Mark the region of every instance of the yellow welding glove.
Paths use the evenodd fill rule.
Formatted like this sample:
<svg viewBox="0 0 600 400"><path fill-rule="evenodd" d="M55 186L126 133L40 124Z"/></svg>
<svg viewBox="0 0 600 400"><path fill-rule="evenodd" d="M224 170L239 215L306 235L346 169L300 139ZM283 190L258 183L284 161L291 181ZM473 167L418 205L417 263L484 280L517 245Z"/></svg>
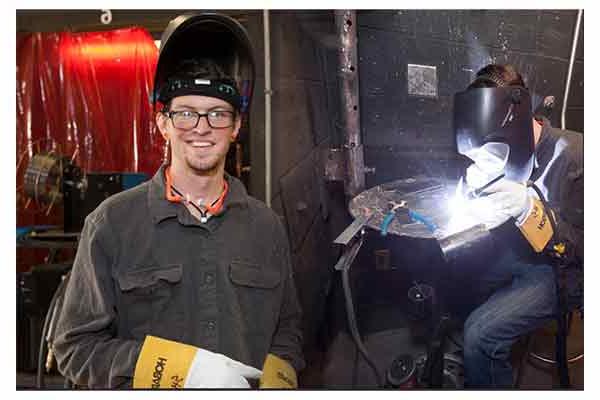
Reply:
<svg viewBox="0 0 600 400"><path fill-rule="evenodd" d="M552 237L554 232L551 224L549 220L548 211L544 207L541 201L536 198L530 198L529 208L516 223L524 236L528 241L536 252L542 252Z"/></svg>
<svg viewBox="0 0 600 400"><path fill-rule="evenodd" d="M133 380L133 388L173 389L188 388L249 388L250 386L246 379L257 379L263 374L260 370L231 359L222 354L215 353L189 345L152 336L146 336L137 360Z"/></svg>
<svg viewBox="0 0 600 400"><path fill-rule="evenodd" d="M293 367L286 361L273 354L269 353L266 358L263 367L263 373L259 383L259 388L264 389L296 389L298 386L296 373Z"/></svg>

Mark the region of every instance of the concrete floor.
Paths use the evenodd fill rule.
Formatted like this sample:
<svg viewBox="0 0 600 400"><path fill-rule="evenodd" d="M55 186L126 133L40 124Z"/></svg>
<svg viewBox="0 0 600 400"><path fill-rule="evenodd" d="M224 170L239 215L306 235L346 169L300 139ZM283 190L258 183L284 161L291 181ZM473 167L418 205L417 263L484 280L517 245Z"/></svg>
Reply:
<svg viewBox="0 0 600 400"><path fill-rule="evenodd" d="M342 333L334 341L328 353L314 353L305 355L310 364L300 377L301 387L308 389L351 389L354 380L360 388L372 388L375 381L369 367L363 362L359 362L355 371L353 367L356 355L354 344L348 334ZM524 339L514 346L512 359L515 370L515 381L521 373L518 389L531 390L550 390L560 388L555 366L545 364L531 357L524 357L526 349ZM365 338L365 344L374 358L378 359L379 368L383 370L387 367L402 348L409 349L409 353L416 355L425 349L422 343L415 342L408 329L399 328L369 333ZM555 330L553 324L534 332L529 349L546 358L554 358L554 338ZM584 324L579 314L575 314L572 323L567 345L570 358L584 352ZM569 365L571 384L574 389L584 390L584 358ZM17 372L17 389L35 389L35 373ZM63 388L64 379L56 374L45 376L46 388L57 389Z"/></svg>
<svg viewBox="0 0 600 400"><path fill-rule="evenodd" d="M522 363L522 371L521 382L519 386L520 389L542 390L557 388L559 387L559 380L555 366L539 361L533 357L525 357L525 362ZM553 323L548 326L543 328L534 333L530 347L531 351L545 358L550 359L554 359L554 335L556 331ZM584 324L578 313L574 313L571 329L567 341L567 350L569 359L584 353ZM574 389L584 390L584 357L579 360L569 364L569 372L571 384ZM523 354L523 347L514 352Z"/></svg>
<svg viewBox="0 0 600 400"><path fill-rule="evenodd" d="M347 332L340 332L333 342L327 354L313 356L306 371L301 376L301 382L305 388L353 389L372 389L376 387L374 374L361 357L357 357L354 343ZM511 359L514 368L516 388L526 390L545 390L560 389L556 366L543 363L526 354L532 352L552 360L554 356L555 326L551 323L532 334L528 350L525 338L514 345ZM367 332L362 334L365 345L380 371L385 371L395 357L402 353L409 353L415 358L424 353L426 348L423 342L415 341L415 336L409 327L404 324L404 326L382 330L378 332ZM573 319L567 343L568 353L570 358L583 353L583 321L576 312ZM582 390L584 386L584 358L569 365L571 388ZM448 353L459 349L455 346L450 345ZM455 332L454 336L460 338L460 332ZM380 318L373 314L374 319ZM396 318L397 322L402 318Z"/></svg>

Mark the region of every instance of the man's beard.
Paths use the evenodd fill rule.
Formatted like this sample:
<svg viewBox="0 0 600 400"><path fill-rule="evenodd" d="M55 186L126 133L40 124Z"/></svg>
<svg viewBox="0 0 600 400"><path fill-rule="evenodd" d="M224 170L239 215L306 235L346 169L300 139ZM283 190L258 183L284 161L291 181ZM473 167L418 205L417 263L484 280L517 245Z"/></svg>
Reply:
<svg viewBox="0 0 600 400"><path fill-rule="evenodd" d="M227 151L222 155L211 155L208 157L199 158L190 156L189 155L185 157L185 162L190 170L199 175L212 175L220 171L221 166L224 165Z"/></svg>

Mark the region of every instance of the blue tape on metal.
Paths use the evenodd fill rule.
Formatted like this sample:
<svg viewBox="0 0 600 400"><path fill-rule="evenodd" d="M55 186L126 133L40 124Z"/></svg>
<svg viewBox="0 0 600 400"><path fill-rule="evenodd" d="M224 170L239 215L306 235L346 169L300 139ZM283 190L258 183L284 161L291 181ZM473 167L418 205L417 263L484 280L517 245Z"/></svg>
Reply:
<svg viewBox="0 0 600 400"><path fill-rule="evenodd" d="M389 212L391 213L388 213L382 222L380 229L381 231L381 236L385 236L387 235L389 226L393 219L395 215L394 212Z"/></svg>
<svg viewBox="0 0 600 400"><path fill-rule="evenodd" d="M409 215L410 217L413 221L422 223L427 227L429 231L433 233L437 228L437 226L428 218L417 212L413 210L409 210Z"/></svg>

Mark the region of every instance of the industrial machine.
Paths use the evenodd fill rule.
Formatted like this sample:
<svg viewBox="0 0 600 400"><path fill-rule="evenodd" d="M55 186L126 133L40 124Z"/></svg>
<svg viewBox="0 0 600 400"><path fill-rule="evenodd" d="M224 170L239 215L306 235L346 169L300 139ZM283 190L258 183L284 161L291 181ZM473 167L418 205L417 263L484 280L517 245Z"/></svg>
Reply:
<svg viewBox="0 0 600 400"><path fill-rule="evenodd" d="M91 212L103 201L112 195L135 186L148 178L145 174L137 173L104 172L98 173L86 172L72 162L70 158L51 153L40 153L31 158L23 176L23 187L25 195L46 209L47 215L54 206L62 206L63 218L63 229L53 226L43 226L21 227L17 229L17 246L23 248L47 249L49 253L45 258L45 263L32 266L29 271L17 273L17 370L22 371L37 371L38 387L43 385L43 366L45 362L48 373L52 368L52 353L46 358L47 342L51 340L54 327L60 306L61 292L64 288L72 262L57 262L57 253L64 249L76 249L78 237L87 215Z"/></svg>
<svg viewBox="0 0 600 400"><path fill-rule="evenodd" d="M49 153L33 155L24 174L24 193L38 203L44 204L49 208L59 204L63 204L64 220L64 233L80 232L86 216L92 211L104 200L110 196L123 190L133 187L147 179L146 174L134 173L104 173L85 172L67 157Z"/></svg>
<svg viewBox="0 0 600 400"><path fill-rule="evenodd" d="M420 345L394 349L398 353L391 363L381 368L381 363L372 359L362 340L354 312L353 298L350 289L349 269L366 239L392 242L394 237L410 237L425 242L451 268L452 263L466 251L485 251L490 236L484 226L476 223L466 224L464 218L458 225L452 205L454 196L462 193L456 182L436 178L416 177L399 180L376 186L359 194L350 201L349 210L355 221L333 242L345 248L334 269L341 271L349 330L361 355L373 371L376 386L404 388L418 387L443 388L462 388L462 364L460 350L450 332L451 321L435 282L430 285L421 283L415 280L406 293L405 309L398 309L399 313L411 314L423 328L424 340ZM375 269L388 270L398 251L391 245L383 245L384 249L376 250Z"/></svg>

